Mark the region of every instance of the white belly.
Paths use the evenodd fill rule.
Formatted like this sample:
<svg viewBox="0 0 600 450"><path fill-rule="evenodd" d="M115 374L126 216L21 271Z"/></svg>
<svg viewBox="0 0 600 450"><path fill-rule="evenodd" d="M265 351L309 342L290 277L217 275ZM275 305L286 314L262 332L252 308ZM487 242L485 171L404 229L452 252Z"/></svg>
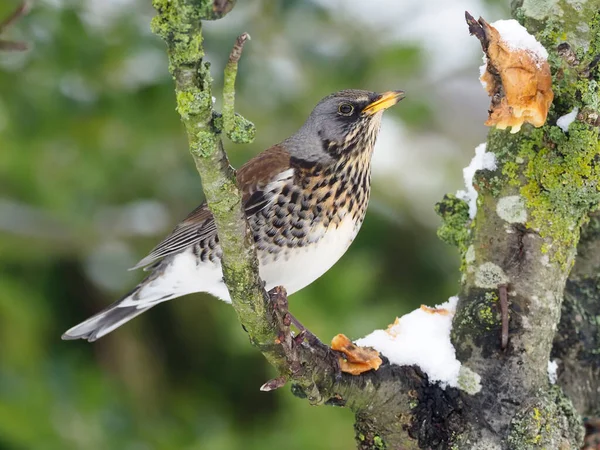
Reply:
<svg viewBox="0 0 600 450"><path fill-rule="evenodd" d="M332 224L326 232L324 228L314 230L312 235L317 242L297 249L290 249L286 255L280 254L277 259L260 257L259 273L266 284L267 291L276 286L283 285L289 294L296 292L313 282L333 266L347 250L355 237L359 228L349 216L335 228ZM207 292L229 303L231 302L229 293L223 281L222 268L220 263L199 263L190 248L174 257L171 263L160 276L142 287L137 298L125 298L120 306L135 306L142 308L194 292Z"/></svg>
<svg viewBox="0 0 600 450"><path fill-rule="evenodd" d="M307 246L289 250L287 257L280 256L276 261L270 259L266 262L261 264L259 269L261 277L265 281L267 290L279 285L284 286L289 294L296 292L310 284L331 268L344 254L354 239L359 228L349 216L336 227L332 226L325 232L324 227L314 232L323 236L316 242Z"/></svg>

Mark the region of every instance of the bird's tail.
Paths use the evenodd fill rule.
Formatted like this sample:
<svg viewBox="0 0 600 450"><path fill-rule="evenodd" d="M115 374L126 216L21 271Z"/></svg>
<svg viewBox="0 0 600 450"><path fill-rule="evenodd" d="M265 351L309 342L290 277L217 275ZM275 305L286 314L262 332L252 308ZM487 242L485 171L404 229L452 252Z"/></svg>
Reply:
<svg viewBox="0 0 600 450"><path fill-rule="evenodd" d="M220 264L204 264L199 266L193 251L189 250L165 259L151 267L152 272L130 292L125 296L102 311L64 333L62 339L66 340L77 339L86 339L91 342L105 335L161 302L192 293L202 291L211 293L227 301L229 298L227 289L222 280L222 275Z"/></svg>
<svg viewBox="0 0 600 450"><path fill-rule="evenodd" d="M122 305L139 289L137 287L133 292L112 304L105 309L65 332L62 336L63 340L85 339L92 342L109 333L130 320L149 309L158 303L151 304L147 306L139 308L135 305L129 306Z"/></svg>

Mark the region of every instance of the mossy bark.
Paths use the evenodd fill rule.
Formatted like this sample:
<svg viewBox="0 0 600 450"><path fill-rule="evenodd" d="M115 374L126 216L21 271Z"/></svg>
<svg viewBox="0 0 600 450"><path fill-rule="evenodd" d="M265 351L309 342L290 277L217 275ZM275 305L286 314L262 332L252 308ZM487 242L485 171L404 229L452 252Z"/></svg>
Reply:
<svg viewBox="0 0 600 450"><path fill-rule="evenodd" d="M315 405L345 406L355 411L359 420L357 425L364 437L359 443L361 448L416 448L418 442L405 432L413 426L413 409L437 392L439 399L448 395L436 387L431 387L422 373L414 368L387 365L377 372L356 377L340 373L337 355L313 337L307 341L291 334L285 290L276 288L268 296L259 277L256 255L242 209L241 196L222 144L221 135L223 131L235 142L247 142L253 138L253 125L234 112L234 84L237 65L233 53L226 67L224 97L225 108L223 117L213 110L211 85L212 80L202 46L202 20L218 19L230 10L234 2L221 0L153 0L158 14L152 21L153 31L164 39L167 45L170 70L174 78L177 109L187 132L191 154L201 177L208 205L214 216L222 249L224 278L240 321L253 342L282 376L265 384L264 391L279 387L288 380L292 382L294 393ZM419 416L424 429L418 433L428 436L429 425L442 420L421 406ZM448 440L445 426L442 437L434 432L438 441ZM367 422L371 424L368 430L364 426Z"/></svg>
<svg viewBox="0 0 600 450"><path fill-rule="evenodd" d="M241 322L255 343L275 342L278 331L268 307L268 300L258 273L258 265L255 249L245 221L240 192L236 183L235 173L226 156L221 139L223 119L213 110L212 81L208 63L204 62L202 30L202 21L220 18L232 8L234 3L221 0L154 0L153 4L158 12L152 23L152 30L164 39L168 47L169 67L175 83L176 107L187 132L190 150L201 178L207 202L215 220L223 253L222 263L224 278L232 299L232 303ZM285 367L282 351L272 344L265 353L271 363L280 368ZM233 102L233 82L227 86L229 102Z"/></svg>
<svg viewBox="0 0 600 450"><path fill-rule="evenodd" d="M585 417L600 417L600 244L600 213L594 213L590 219L590 223L584 227L579 245L576 263L568 279L562 309L562 316L555 338L551 357L559 362L558 383L573 403L578 412Z"/></svg>
<svg viewBox="0 0 600 450"><path fill-rule="evenodd" d="M253 125L234 112L234 85L237 61L227 63L223 117L213 110L210 69L203 59L201 21L221 18L234 6L234 0L153 0L158 13L152 29L166 41L178 108L189 138L190 150L202 180L208 204L214 215L223 252L223 271L234 307L251 340L282 375L264 385L264 390L276 389L291 380L293 393L316 404L350 407L356 414L356 436L358 449L465 448L476 449L577 448L583 437L579 412L593 411L598 399L598 385L589 380L598 375L598 309L594 310L599 262L580 263L569 281L566 301L562 304L564 286L575 258L580 228L600 201L600 176L598 138L598 57L600 50L600 0L579 0L576 7L564 0L550 1L524 0L513 3L514 13L547 47L553 72L555 101L546 126L536 129L526 126L515 136L503 131L490 131L487 150L496 153L499 170L479 172L475 179L479 192L479 209L474 221L470 221L465 203L449 195L437 208L445 220L439 237L458 246L462 256L463 279L452 338L463 366L481 377L481 389L440 389L416 367L398 367L385 362L378 371L355 376L339 373L338 356L309 333L299 338L292 334L285 290L277 288L267 296L259 276L255 251L247 228L238 187L221 142L222 131L236 143L253 139ZM548 384L547 365L563 305L563 320L553 353L565 361L560 383L575 402L576 409L560 388ZM552 124L575 106L580 109L578 119L566 133ZM590 343L579 343L581 336L591 336ZM599 241L595 237L589 240L590 251ZM584 356L588 366L577 365ZM587 383L585 389L578 386L577 381Z"/></svg>
<svg viewBox="0 0 600 450"><path fill-rule="evenodd" d="M463 280L458 308L453 327L452 339L462 364L480 375L483 389L470 399L471 413L478 415L479 421L469 423L468 431L455 438L456 448L579 448L583 435L580 415L569 398L548 380L548 363L562 311L565 330L577 320L577 306L589 299L590 290L581 295L582 286L570 279L564 308L563 295L571 268L575 262L581 227L600 202L600 176L598 130L595 120L598 110L598 71L596 65L600 47L600 2L594 0L572 4L565 1L542 2L526 1L513 2L513 13L547 48L552 69L555 98L546 125L540 128L525 127L517 134L496 130L490 131L487 150L496 154L498 170L478 172L474 182L479 191L478 210L469 235L459 243L463 250ZM572 371L567 395L578 394L577 406L580 411L586 408L578 403L590 403L578 387L578 382L588 386L595 372L589 365L582 370L575 356L569 353ZM558 117L576 108L581 112L566 133L555 125ZM503 317L499 298L504 289L508 300L508 316ZM503 348L501 325L508 319L508 344ZM572 332L563 335L573 343L576 339ZM570 297L579 299L576 307Z"/></svg>

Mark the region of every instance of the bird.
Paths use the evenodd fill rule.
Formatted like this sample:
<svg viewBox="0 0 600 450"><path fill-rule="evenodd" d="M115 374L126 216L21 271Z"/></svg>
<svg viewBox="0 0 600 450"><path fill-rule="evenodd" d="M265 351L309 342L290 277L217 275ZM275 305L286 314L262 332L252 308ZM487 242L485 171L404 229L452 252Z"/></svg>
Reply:
<svg viewBox="0 0 600 450"><path fill-rule="evenodd" d="M405 98L404 92L400 90L377 93L365 90L347 89L332 94L322 99L314 108L306 121L295 134L259 154L240 168L236 174L248 223L257 251L260 276L267 290L282 285L290 295L310 284L330 269L344 254L356 236L364 220L370 194L372 153L380 128L383 111ZM191 293L206 292L230 303L231 299L223 278L221 263L222 253L214 220L207 204L203 203L194 210L161 242L131 270L143 268L150 274L124 297L64 333L62 340L85 339L92 342L160 303Z"/></svg>

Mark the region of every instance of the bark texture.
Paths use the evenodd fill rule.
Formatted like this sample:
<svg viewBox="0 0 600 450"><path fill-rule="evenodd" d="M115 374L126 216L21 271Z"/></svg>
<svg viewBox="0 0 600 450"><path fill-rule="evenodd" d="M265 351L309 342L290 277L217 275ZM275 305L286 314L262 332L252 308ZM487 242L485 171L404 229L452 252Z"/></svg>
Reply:
<svg viewBox="0 0 600 450"><path fill-rule="evenodd" d="M525 127L517 134L492 129L487 148L497 156L498 170L477 172L475 180L479 193L477 216L471 222L466 203L449 195L436 207L444 222L438 234L446 241L458 246L463 258L460 298L452 335L458 358L474 377L480 377L481 389L441 389L416 367L399 367L385 362L378 371L356 376L339 373L338 356L309 332L293 335L285 291L280 287L267 294L258 275L256 255L245 221L239 192L220 139L223 131L233 142L249 142L255 133L252 124L234 112L234 82L244 37L238 39L226 68L223 117L213 110L210 72L203 58L201 21L221 18L234 7L234 0L153 0L157 12L152 29L166 41L178 108L188 135L191 152L203 182L207 202L214 215L222 247L225 279L236 311L251 340L281 375L263 385L262 390L273 390L291 382L293 393L313 403L347 407L356 412L356 437L358 449L478 449L579 448L583 438L581 414L598 413L599 387L598 276L600 265L600 227L594 218L584 235L576 261L580 230L600 201L598 62L600 51L600 0L561 1L525 0L513 2L513 13L549 50L555 100L546 125L540 128ZM554 125L557 118L578 106L579 116L566 133ZM559 386L549 384L547 370L550 354L561 360Z"/></svg>
<svg viewBox="0 0 600 450"><path fill-rule="evenodd" d="M585 417L600 417L600 244L600 216L595 212L590 219L590 223L584 228L578 250L577 260L567 282L562 309L562 315L552 352L552 359L556 360L559 366L558 375L558 383L573 403L578 412Z"/></svg>

